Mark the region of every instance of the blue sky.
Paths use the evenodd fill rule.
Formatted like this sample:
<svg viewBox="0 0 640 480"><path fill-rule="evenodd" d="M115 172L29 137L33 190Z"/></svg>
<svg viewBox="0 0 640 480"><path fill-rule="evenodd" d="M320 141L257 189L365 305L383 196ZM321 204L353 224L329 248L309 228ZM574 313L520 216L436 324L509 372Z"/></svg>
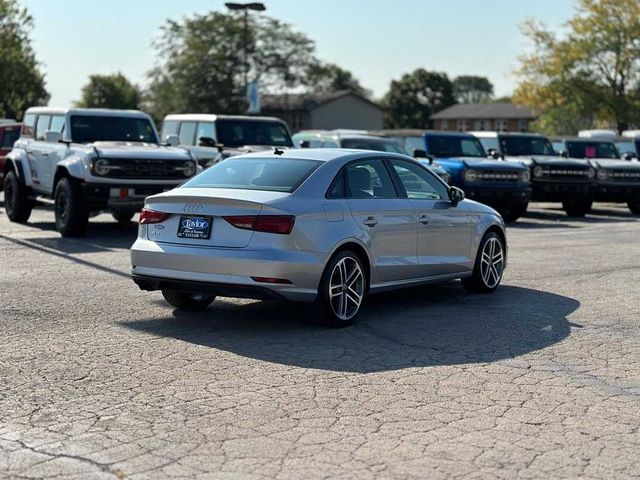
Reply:
<svg viewBox="0 0 640 480"><path fill-rule="evenodd" d="M379 98L387 91L390 81L418 67L446 72L450 75L475 74L487 76L493 83L499 96L511 93L515 83L512 73L517 65L517 57L527 45L517 27L527 18L539 19L556 29L573 14L575 4L570 0L319 0L264 0L268 14L286 21L316 41L318 57L350 69L363 84ZM221 0L22 0L35 19L34 48L46 74L47 86L52 95L50 105L65 106L79 98L81 88L90 74L120 72L143 86L146 72L154 65L154 51L150 45L166 18L178 19L191 14L226 8Z"/></svg>

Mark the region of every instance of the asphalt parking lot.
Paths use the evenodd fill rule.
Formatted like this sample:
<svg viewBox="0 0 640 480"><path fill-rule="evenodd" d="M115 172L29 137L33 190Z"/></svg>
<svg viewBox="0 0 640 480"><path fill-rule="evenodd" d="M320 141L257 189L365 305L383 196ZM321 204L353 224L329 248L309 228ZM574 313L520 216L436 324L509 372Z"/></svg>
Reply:
<svg viewBox="0 0 640 480"><path fill-rule="evenodd" d="M136 234L136 225L120 227L106 214L93 219L87 239L63 240L54 229L51 209L36 209L28 226L8 223L0 197L0 478L306 478L637 478L640 474L640 222L624 208L600 203L587 219L569 219L551 206L534 205L530 214L509 229L510 263L502 286L495 295L468 295L458 283L407 290L371 298L357 326L328 330L305 321L305 308L274 302L219 299L203 314L174 313L156 293L140 292L129 278L128 248Z"/></svg>

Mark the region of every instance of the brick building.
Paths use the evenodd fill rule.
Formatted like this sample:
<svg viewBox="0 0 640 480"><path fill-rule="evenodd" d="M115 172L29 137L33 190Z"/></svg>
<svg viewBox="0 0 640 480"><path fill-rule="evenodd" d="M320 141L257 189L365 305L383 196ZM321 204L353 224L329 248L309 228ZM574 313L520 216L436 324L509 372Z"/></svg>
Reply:
<svg viewBox="0 0 640 480"><path fill-rule="evenodd" d="M438 130L459 131L489 131L522 132L528 131L530 123L536 119L536 115L528 107L507 103L487 103L485 104L457 104L438 112L430 117L434 129Z"/></svg>

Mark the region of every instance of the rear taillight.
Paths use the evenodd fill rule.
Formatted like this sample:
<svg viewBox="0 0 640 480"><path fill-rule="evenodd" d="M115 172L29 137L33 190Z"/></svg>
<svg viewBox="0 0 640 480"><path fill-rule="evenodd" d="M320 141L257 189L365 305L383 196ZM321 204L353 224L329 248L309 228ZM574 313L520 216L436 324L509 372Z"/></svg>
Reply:
<svg viewBox="0 0 640 480"><path fill-rule="evenodd" d="M256 216L228 216L222 217L230 224L237 228L251 230L260 232L280 234L290 234L293 228L295 221L295 216L281 215L258 215Z"/></svg>
<svg viewBox="0 0 640 480"><path fill-rule="evenodd" d="M169 216L169 214L152 210L151 209L143 208L141 211L139 218L139 224L155 224L160 223L166 220Z"/></svg>

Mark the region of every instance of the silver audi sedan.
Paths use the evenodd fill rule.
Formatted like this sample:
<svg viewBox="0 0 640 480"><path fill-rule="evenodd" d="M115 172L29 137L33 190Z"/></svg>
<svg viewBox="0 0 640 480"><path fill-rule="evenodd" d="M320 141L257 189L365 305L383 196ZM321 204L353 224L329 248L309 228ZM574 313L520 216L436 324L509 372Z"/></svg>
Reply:
<svg viewBox="0 0 640 480"><path fill-rule="evenodd" d="M148 197L140 216L139 235L131 250L133 280L142 290L160 290L168 303L177 309L206 309L217 296L263 299L282 299L312 303L320 321L337 326L353 323L367 295L393 289L461 278L465 288L477 292L492 292L499 286L507 261L506 231L502 218L493 208L465 199L462 190L447 185L413 158L398 154L359 150L331 149L277 149L273 152L263 152L233 157L210 168L174 190Z"/></svg>

